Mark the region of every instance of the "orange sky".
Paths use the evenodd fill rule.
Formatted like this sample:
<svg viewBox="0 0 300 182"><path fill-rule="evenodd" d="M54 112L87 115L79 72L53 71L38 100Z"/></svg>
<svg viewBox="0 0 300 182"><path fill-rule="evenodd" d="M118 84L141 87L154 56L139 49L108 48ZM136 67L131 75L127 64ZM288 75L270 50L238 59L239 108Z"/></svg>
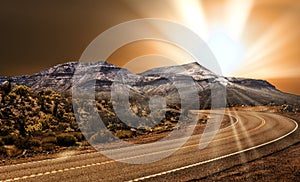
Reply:
<svg viewBox="0 0 300 182"><path fill-rule="evenodd" d="M192 61L188 61L193 59L191 56L180 48L172 44L163 41L153 40L141 40L139 41L135 41L131 43L121 47L114 52L107 60L109 62L114 64L125 68L132 72L136 73L140 73L148 69L159 67L184 64Z"/></svg>
<svg viewBox="0 0 300 182"><path fill-rule="evenodd" d="M112 1L108 0L84 2L79 0L53 1L12 1L0 2L1 43L0 47L1 59L0 75L14 75L31 74L45 68L68 61L77 61L89 43L101 33L111 27L123 22L140 18L160 18L175 21L188 27L194 31L206 41L211 42L212 49L216 52L217 58L226 76L248 77L268 80L281 90L300 95L300 69L300 50L299 46L300 38L299 24L300 14L300 1L290 0L247 0L243 1L237 0L154 0L126 0ZM178 47L159 42L135 42L116 51L110 58L110 62L123 66L135 59L136 65L143 65L136 67L132 64L126 66L139 72L150 67L165 65L186 63L186 60L177 59L179 54L187 56ZM238 58L231 60L218 47L218 36L220 32L231 40L232 44L232 49L225 49L231 47L225 45L224 51L235 51L235 47L242 48L237 52L241 53Z"/></svg>

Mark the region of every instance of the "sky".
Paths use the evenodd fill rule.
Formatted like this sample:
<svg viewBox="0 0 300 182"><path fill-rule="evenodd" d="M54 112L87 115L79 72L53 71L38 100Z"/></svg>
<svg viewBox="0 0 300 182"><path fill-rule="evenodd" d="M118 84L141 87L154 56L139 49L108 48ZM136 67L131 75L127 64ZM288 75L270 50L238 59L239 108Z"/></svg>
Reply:
<svg viewBox="0 0 300 182"><path fill-rule="evenodd" d="M157 18L172 21L185 26L194 32L205 41L215 56L222 70L224 76L244 77L267 80L283 91L300 95L300 27L299 23L300 17L300 1L292 0L153 0L100 0L96 1L85 0L53 0L33 1L1 0L0 5L0 34L1 38L0 49L0 58L1 62L0 71L0 76L31 74L60 63L71 61L78 61L86 48L95 38L108 29L121 23L142 18ZM155 67L187 63L192 61L190 55L179 47L170 43L156 40L145 40L141 41L134 41L117 49L106 61L126 68L134 72L141 72L150 68Z"/></svg>

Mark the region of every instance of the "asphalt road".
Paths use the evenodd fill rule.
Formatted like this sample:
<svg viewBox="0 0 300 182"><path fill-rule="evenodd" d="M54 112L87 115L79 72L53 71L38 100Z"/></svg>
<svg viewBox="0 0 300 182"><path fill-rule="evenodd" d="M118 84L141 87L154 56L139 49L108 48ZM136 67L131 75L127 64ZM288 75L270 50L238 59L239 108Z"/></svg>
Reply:
<svg viewBox="0 0 300 182"><path fill-rule="evenodd" d="M232 125L220 130L214 139L207 147L201 150L199 148L199 142L200 136L193 136L178 150L172 148L178 140L166 141L148 146L151 147L129 147L115 151L119 161L113 160L106 157L100 153L91 153L40 161L0 167L0 181L73 181L137 181L141 180L156 181L184 181L208 174L218 168L222 168L224 159L228 160L237 155L241 163L248 160L248 156L243 154L248 151L253 151L252 155L260 155L255 151L259 148L266 145L274 145L277 141L282 140L287 136L294 132L298 127L297 123L292 120L285 117L269 113L247 112L228 112L226 113L232 117ZM144 164L128 164L128 162L137 160L142 161L145 156L158 159L171 151L175 152L172 155L156 162Z"/></svg>

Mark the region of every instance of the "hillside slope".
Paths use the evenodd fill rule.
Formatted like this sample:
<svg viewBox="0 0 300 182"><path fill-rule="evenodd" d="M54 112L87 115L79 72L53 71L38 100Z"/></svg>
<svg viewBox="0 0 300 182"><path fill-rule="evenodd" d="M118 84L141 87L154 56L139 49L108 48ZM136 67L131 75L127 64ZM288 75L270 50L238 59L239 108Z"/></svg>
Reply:
<svg viewBox="0 0 300 182"><path fill-rule="evenodd" d="M164 67L152 69L138 75L131 73L126 70L106 62L87 63L69 62L52 67L35 74L22 76L10 77L0 77L0 83L6 83L10 80L13 84L20 85L25 85L35 90L51 89L59 93L71 93L72 85L83 90L96 84L96 91L109 94L112 83L124 84L128 86L134 94L143 97L149 97L155 95L162 95L176 102L179 101L178 89L176 89L175 80L180 80L185 89L184 94L188 94L191 87L190 79L192 79L199 94L200 103L202 107L210 107L210 97L221 97L225 96L218 92L226 91L227 106L242 105L280 105L285 104L296 105L300 105L300 97L292 94L284 93L278 90L271 84L264 80L258 80L246 78L230 78L219 76L207 69L197 63L191 63L179 66ZM217 91L212 95L212 88ZM194 100L195 98L190 99Z"/></svg>

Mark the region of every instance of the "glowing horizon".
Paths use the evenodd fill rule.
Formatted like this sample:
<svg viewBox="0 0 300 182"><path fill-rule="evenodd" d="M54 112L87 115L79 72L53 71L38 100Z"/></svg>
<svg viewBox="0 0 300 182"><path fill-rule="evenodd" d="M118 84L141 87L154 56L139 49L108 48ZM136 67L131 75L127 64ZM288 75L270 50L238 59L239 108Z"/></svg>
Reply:
<svg viewBox="0 0 300 182"><path fill-rule="evenodd" d="M223 76L244 77L259 79L280 79L300 77L299 65L296 60L290 58L297 49L282 51L288 49L286 47L300 37L298 29L291 29L297 22L297 17L295 14L300 6L300 3L288 6L288 10L281 10L273 18L271 13L265 12L267 20L271 22L263 31L256 32L257 21L262 21L256 15L258 11L262 11L259 7L265 5L261 2L251 0L244 2L236 0L229 0L219 1L218 3L205 1L193 0L188 1L180 0L178 1L168 1L169 5L175 9L177 16L172 18L176 21L186 26L199 35L207 43L217 59L222 70ZM151 68L175 64L183 64L191 61L189 60L180 60L171 55L176 53L178 57L178 49L173 49L169 47L165 53L161 51L154 52L144 51L144 54L161 54L174 59L173 63L167 64L166 60L162 61L162 65L158 65L158 61L154 61L152 65L145 64L144 71ZM155 45L157 49L161 48L161 45ZM134 71L134 66L131 64L131 71ZM285 61L293 63L285 65ZM219 12L221 15L217 16L215 12ZM131 58L135 58L142 55L136 55ZM140 65L139 72L143 70ZM281 2L277 2L279 7ZM285 36L280 36L286 32ZM142 11L138 12L143 15ZM112 62L117 64L117 61ZM271 2L264 2L267 4ZM252 35L251 39L249 35ZM137 66L137 60L135 60Z"/></svg>

